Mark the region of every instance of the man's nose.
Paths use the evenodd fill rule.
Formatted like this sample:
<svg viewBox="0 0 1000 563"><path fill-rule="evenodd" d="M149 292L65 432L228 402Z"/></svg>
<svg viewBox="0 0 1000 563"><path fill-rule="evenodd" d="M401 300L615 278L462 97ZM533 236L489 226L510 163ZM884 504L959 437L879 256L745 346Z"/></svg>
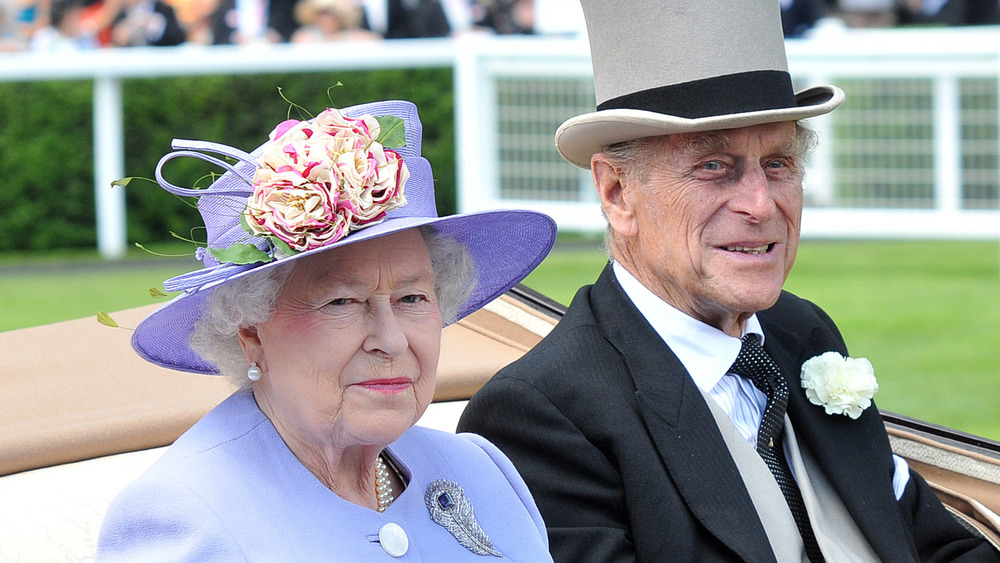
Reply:
<svg viewBox="0 0 1000 563"><path fill-rule="evenodd" d="M751 223L758 223L767 220L775 211L777 207L769 180L762 166L756 162L746 166L736 187L736 192L730 204L734 211L744 215Z"/></svg>

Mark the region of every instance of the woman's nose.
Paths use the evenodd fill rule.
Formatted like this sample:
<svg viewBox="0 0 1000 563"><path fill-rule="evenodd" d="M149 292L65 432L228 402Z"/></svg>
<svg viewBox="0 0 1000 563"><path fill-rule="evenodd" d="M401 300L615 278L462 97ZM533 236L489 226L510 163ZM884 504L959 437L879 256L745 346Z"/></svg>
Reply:
<svg viewBox="0 0 1000 563"><path fill-rule="evenodd" d="M378 353L390 357L395 357L403 353L407 348L408 344L406 336L399 319L389 302L371 304L366 318L367 334L364 344L365 351L371 353Z"/></svg>

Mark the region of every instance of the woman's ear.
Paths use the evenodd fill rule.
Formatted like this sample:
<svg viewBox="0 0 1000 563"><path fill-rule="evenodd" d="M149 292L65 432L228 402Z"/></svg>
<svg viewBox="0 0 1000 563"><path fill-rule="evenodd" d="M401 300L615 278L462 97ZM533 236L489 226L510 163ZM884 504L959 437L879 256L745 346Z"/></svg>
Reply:
<svg viewBox="0 0 1000 563"><path fill-rule="evenodd" d="M238 331L237 335L242 349L247 358L248 362L261 362L263 357L262 345L257 327L241 327Z"/></svg>
<svg viewBox="0 0 1000 563"><path fill-rule="evenodd" d="M637 228L634 211L631 205L630 198L627 197L625 181L621 170L610 163L603 153L597 153L592 156L591 167L594 183L606 218L611 229L619 235L626 237L636 236Z"/></svg>

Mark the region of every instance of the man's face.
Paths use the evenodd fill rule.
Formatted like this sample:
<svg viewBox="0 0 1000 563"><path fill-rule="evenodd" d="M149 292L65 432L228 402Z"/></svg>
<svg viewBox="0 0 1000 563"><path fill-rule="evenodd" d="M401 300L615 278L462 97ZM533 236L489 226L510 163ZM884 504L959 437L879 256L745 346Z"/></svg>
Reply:
<svg viewBox="0 0 1000 563"><path fill-rule="evenodd" d="M653 292L682 311L728 333L738 335L744 321L753 313L770 307L776 301L797 253L802 206L801 167L802 155L794 123L788 122L713 132L674 135L663 138L644 178L622 179L621 202L629 210L623 231L611 222L624 252L615 251L616 258Z"/></svg>

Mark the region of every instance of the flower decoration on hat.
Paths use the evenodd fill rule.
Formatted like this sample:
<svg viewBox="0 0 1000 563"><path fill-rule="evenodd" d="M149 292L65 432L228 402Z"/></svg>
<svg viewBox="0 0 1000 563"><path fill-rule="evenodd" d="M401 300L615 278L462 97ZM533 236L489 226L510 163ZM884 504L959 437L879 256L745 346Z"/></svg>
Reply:
<svg viewBox="0 0 1000 563"><path fill-rule="evenodd" d="M246 231L269 242L272 251L266 252L251 244L235 244L223 249L210 248L212 255L222 262L241 264L263 262L324 246L342 239L351 232L384 221L388 212L405 204L404 186L410 174L401 156L394 149L406 143L403 120L394 116L348 118L335 108L329 108L310 121L287 120L278 125L269 136L270 141L261 148L252 182L253 189L241 218L241 224Z"/></svg>
<svg viewBox="0 0 1000 563"><path fill-rule="evenodd" d="M464 246L474 267L474 287L449 322L459 320L507 291L540 263L555 242L556 222L542 213L525 210L491 210L445 216L437 215L432 167L421 154L422 127L415 104L400 100L387 100L338 109L328 109L307 121L288 120L279 124L265 142L249 153L220 143L190 139L172 139L170 151L159 159L154 174L157 185L175 196L194 198L204 223L205 242L182 238L198 246L195 255L205 266L164 280L162 292L180 292L166 304L152 313L135 328L131 342L139 355L159 366L194 373L219 374L218 367L191 349L191 335L214 291L224 284L322 252L332 252L357 242L423 226ZM210 181L209 186L178 186L164 176L164 169L172 160L191 157L227 171L200 177ZM115 183L125 187L130 178Z"/></svg>
<svg viewBox="0 0 1000 563"><path fill-rule="evenodd" d="M802 366L801 382L807 397L812 404L824 407L827 414L841 414L856 420L872 403L872 398L879 388L872 365L866 358L855 358L845 357L833 350L807 360Z"/></svg>

